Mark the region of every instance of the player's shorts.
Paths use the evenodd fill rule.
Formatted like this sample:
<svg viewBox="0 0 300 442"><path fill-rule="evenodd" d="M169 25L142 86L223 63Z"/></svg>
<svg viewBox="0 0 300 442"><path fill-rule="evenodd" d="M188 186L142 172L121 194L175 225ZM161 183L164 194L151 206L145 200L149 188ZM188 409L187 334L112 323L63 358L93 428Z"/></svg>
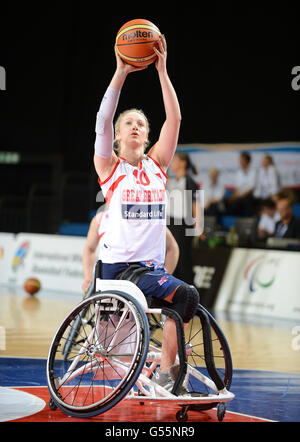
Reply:
<svg viewBox="0 0 300 442"><path fill-rule="evenodd" d="M146 297L150 297L163 299L173 292L176 288L184 283L183 281L166 272L166 270L163 265L158 265L148 264L145 262L139 262L138 264L149 268L148 272L143 274L137 284L137 285ZM102 263L102 279L115 279L118 274L126 269L129 265L129 263L113 263L115 264Z"/></svg>

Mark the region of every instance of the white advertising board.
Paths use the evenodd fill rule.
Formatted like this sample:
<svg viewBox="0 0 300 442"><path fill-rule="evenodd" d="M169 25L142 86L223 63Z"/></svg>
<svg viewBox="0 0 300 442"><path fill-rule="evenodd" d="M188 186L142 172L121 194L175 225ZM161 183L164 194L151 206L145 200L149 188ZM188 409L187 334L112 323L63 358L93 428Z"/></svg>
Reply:
<svg viewBox="0 0 300 442"><path fill-rule="evenodd" d="M215 305L216 311L226 311L232 313L253 314L259 316L266 316L290 319L296 319L300 320L300 252L251 249L245 249L237 248L232 253L222 282L219 291Z"/></svg>
<svg viewBox="0 0 300 442"><path fill-rule="evenodd" d="M9 277L7 283L19 286L23 286L25 280L30 277L34 277L40 280L42 287L48 290L53 290L69 292L81 293L81 285L83 281L82 260L82 252L86 238L82 237L21 233L16 236L14 247L9 260Z"/></svg>
<svg viewBox="0 0 300 442"><path fill-rule="evenodd" d="M14 256L14 251L16 242L15 235L11 233L0 233L0 284L8 284L11 275L13 258Z"/></svg>

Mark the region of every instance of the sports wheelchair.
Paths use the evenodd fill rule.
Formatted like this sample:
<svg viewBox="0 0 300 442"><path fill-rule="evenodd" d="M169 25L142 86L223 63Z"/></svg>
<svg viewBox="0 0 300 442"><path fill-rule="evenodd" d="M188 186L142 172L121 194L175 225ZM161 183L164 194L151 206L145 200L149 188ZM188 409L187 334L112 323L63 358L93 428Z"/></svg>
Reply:
<svg viewBox="0 0 300 442"><path fill-rule="evenodd" d="M226 403L234 398L234 394L229 391L232 379L232 362L229 346L218 324L207 310L199 304L196 314L184 330L182 319L175 311L165 306L159 307L159 301L147 303L153 299L147 298L132 280L104 280L99 277L101 264L100 260L95 267L94 283L85 297L69 314L58 328L50 347L47 362L47 379L50 396L49 407L54 410L58 408L68 415L88 418L108 411L123 399L127 401L136 401L142 404L156 400L166 403L176 403L179 408L175 418L180 422L186 422L189 409L201 411L216 408L218 421L222 421L226 411ZM168 316L176 323L178 351L176 361L179 368L172 391L168 391L154 382L153 376L161 358L162 332L164 321Z"/></svg>

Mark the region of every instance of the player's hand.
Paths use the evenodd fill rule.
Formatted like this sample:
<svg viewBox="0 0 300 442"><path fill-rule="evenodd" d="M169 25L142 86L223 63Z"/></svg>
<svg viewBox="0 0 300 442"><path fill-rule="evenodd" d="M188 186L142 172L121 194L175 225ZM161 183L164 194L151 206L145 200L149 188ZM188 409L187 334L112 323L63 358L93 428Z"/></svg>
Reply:
<svg viewBox="0 0 300 442"><path fill-rule="evenodd" d="M92 282L92 280L90 279L88 279L84 281L81 288L82 288L82 291L85 292L88 288L89 286Z"/></svg>
<svg viewBox="0 0 300 442"><path fill-rule="evenodd" d="M119 54L118 54L116 46L114 47L117 65L117 71L118 71L126 75L129 73L138 71L143 70L147 68L147 66L140 67L136 67L129 64L123 61Z"/></svg>
<svg viewBox="0 0 300 442"><path fill-rule="evenodd" d="M166 71L167 50L167 47L166 40L164 36L165 35L160 35L160 38L158 42L153 48L157 56L157 59L155 63L156 68L158 72L162 72Z"/></svg>

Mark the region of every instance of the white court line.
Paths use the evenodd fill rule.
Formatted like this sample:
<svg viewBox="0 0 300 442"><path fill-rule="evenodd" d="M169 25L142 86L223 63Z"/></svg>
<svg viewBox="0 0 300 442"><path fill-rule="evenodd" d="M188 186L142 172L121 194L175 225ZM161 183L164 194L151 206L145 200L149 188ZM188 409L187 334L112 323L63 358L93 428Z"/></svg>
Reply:
<svg viewBox="0 0 300 442"><path fill-rule="evenodd" d="M6 422L12 420L18 419L35 414L43 410L46 404L43 400L38 397L28 393L22 391L9 388L0 387L0 422Z"/></svg>

